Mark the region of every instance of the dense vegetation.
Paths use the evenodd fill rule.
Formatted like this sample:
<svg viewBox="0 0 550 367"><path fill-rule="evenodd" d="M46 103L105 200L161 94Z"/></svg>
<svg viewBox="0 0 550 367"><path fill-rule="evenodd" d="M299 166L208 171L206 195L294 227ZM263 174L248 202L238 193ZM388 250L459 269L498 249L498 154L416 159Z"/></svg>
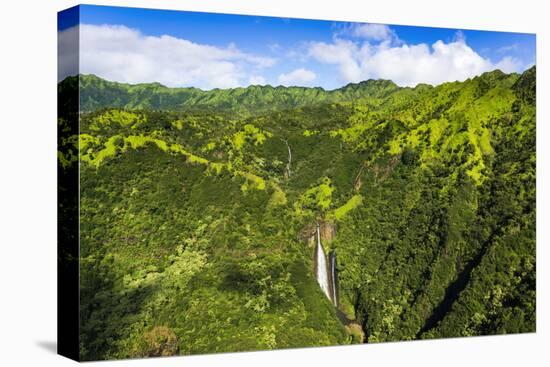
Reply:
<svg viewBox="0 0 550 367"><path fill-rule="evenodd" d="M351 101L367 97L381 97L399 88L392 82L384 80L370 80L356 84L350 84L337 90L327 91L321 88L256 86L221 90L217 89L206 91L195 88L169 88L157 83L139 84L133 85L106 81L94 75L83 75L79 77L81 110L85 112L91 112L106 106L129 109L143 109L193 111L201 112L208 111L233 111L242 114L256 113L262 111L280 109L286 109L331 102Z"/></svg>
<svg viewBox="0 0 550 367"><path fill-rule="evenodd" d="M446 83L436 87L399 88L389 81L369 81L330 91L314 88L253 87L228 90L169 89L157 84L133 86L105 81L93 76L80 76L81 108L80 133L60 143L60 162L67 170L80 162L80 213L81 357L85 360L345 344L371 342L525 332L535 331L535 132L535 67L519 75L496 71L462 82ZM338 255L340 305L336 310L317 285L312 269L313 247L309 240L317 221L327 229L323 244ZM77 85L75 77L60 83L60 92ZM359 333L348 320L356 320L363 330Z"/></svg>

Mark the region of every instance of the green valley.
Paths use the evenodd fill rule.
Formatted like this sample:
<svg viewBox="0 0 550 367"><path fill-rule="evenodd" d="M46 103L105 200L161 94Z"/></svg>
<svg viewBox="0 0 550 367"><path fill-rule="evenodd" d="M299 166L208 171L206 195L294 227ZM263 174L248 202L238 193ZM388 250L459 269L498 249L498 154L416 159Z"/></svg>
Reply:
<svg viewBox="0 0 550 367"><path fill-rule="evenodd" d="M370 80L336 89L258 86L229 89L168 88L158 83L132 85L108 81L92 75L70 76L57 85L61 101L79 92L79 126L69 126L74 117L60 113L59 169L80 171L80 353L84 360L290 348L528 332L535 332L536 288L536 67L519 74L495 70L465 81L403 88L388 80ZM317 223L324 251L335 255L338 274L338 303L335 307L319 287L314 270L315 236Z"/></svg>

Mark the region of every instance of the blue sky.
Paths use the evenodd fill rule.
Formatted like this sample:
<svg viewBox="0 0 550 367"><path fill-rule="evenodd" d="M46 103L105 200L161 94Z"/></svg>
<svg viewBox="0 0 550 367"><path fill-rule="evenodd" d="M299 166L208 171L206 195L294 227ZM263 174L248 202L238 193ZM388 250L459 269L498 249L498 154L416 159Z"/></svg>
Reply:
<svg viewBox="0 0 550 367"><path fill-rule="evenodd" d="M391 79L400 85L413 86L419 83L439 84L446 81L461 80L498 68L506 72L521 72L535 63L535 36L531 34L356 23L191 12L80 5L80 68L82 73L93 73L110 80L133 83L157 81L170 86L193 86L205 89L244 86L255 84L320 86L332 90L348 83L371 78ZM59 38L68 37L78 23L73 14L59 17Z"/></svg>

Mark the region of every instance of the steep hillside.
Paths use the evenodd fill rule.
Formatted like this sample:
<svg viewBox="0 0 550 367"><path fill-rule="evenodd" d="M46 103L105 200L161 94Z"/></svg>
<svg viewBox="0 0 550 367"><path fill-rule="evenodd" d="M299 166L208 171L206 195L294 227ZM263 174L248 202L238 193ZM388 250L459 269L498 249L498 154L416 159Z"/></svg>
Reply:
<svg viewBox="0 0 550 367"><path fill-rule="evenodd" d="M349 322L355 319L368 342L526 332L535 331L535 234L536 132L535 109L536 69L532 68L519 75L493 71L467 81L402 89L387 81L368 81L329 92L316 88L253 87L227 90L169 89L158 84L130 85L108 82L92 76L80 77L82 115L79 135L62 141L59 154L61 164L68 169L80 162L81 186L81 352L84 359L204 353L358 343L362 338ZM335 309L318 286L313 271L314 246L310 240L317 222L327 229L323 245L338 256L340 304ZM60 83L60 92L76 86L74 78Z"/></svg>

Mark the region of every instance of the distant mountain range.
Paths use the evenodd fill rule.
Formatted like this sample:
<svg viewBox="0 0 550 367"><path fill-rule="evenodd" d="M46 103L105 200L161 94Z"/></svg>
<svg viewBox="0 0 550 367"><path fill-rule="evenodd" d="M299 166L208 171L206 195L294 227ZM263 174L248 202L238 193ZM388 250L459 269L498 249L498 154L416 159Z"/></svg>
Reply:
<svg viewBox="0 0 550 367"><path fill-rule="evenodd" d="M178 88L170 88L158 83L131 84L108 81L95 75L79 75L80 83L80 111L88 112L107 107L130 109L176 110L207 110L245 112L288 109L323 103L352 102L367 98L383 99L397 92L408 95L421 93L431 90L433 86L425 84L420 84L413 88L407 87L400 87L391 81L382 79L376 80L371 79L357 83L351 83L335 90L326 90L320 87L303 87L265 86L253 85L245 88L217 89L205 91L194 87ZM475 78L489 81L501 78L507 75L499 70L495 70L481 75ZM78 77L74 76L65 79L61 84L74 83ZM535 70L535 66L529 70Z"/></svg>
<svg viewBox="0 0 550 367"><path fill-rule="evenodd" d="M358 83L349 84L341 88L328 91L319 87L305 87L263 86L253 85L245 88L215 89L206 91L196 88L170 88L158 83L130 84L107 81L94 75L80 75L81 111L86 112L106 107L134 109L182 110L191 109L209 109L229 111L257 111L294 108L313 104L352 101L364 98L382 98L400 89L396 84L388 80L369 80ZM416 89L432 88L426 85L420 85ZM69 77L63 83L69 82L77 77Z"/></svg>

